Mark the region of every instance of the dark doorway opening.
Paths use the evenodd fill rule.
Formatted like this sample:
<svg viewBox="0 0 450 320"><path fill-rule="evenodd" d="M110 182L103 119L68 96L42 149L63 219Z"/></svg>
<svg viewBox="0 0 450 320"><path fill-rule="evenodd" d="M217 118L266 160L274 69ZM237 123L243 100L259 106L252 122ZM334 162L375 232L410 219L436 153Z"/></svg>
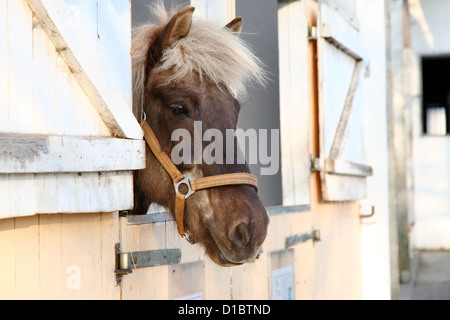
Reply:
<svg viewBox="0 0 450 320"><path fill-rule="evenodd" d="M450 134L450 56L435 56L433 57L422 57L422 63L423 107L422 111L423 117L423 131L425 135L442 136Z"/></svg>

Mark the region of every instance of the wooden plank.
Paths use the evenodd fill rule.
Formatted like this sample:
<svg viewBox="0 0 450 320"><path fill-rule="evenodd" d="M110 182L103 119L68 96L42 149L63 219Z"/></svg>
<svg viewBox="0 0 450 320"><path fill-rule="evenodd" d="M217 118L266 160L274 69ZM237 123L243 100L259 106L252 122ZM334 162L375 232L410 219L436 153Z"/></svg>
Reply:
<svg viewBox="0 0 450 320"><path fill-rule="evenodd" d="M138 275L139 291L138 290L140 300L169 300L169 287L168 285L169 281L170 271L168 266L159 266L148 269L137 271ZM159 290L155 290L156 287Z"/></svg>
<svg viewBox="0 0 450 320"><path fill-rule="evenodd" d="M239 300L244 300L250 298L258 300L268 300L268 283L267 279L268 269L268 262L266 256L258 258L254 263L250 263L240 266L232 268L231 291L232 299ZM262 280L261 275L264 275Z"/></svg>
<svg viewBox="0 0 450 320"><path fill-rule="evenodd" d="M323 173L322 176L322 200L334 202L335 201L354 201L363 199L367 197L367 182L366 177L350 176L338 175Z"/></svg>
<svg viewBox="0 0 450 320"><path fill-rule="evenodd" d="M139 294L139 299L169 299L169 289L168 285L169 281L169 266L160 266L156 267L137 270L132 271L134 272L138 272ZM139 226L138 239L137 239L139 246L139 251L156 250L175 248L179 247L168 247L166 240L166 223L154 223L156 224L144 225ZM161 290L154 290L154 286L158 286Z"/></svg>
<svg viewBox="0 0 450 320"><path fill-rule="evenodd" d="M130 171L121 171L115 172L109 172L99 173L99 201L101 212L125 211L133 208L133 173Z"/></svg>
<svg viewBox="0 0 450 320"><path fill-rule="evenodd" d="M7 132L9 129L9 114L8 81L9 75L8 68L9 70L8 35L8 1L0 1L0 132Z"/></svg>
<svg viewBox="0 0 450 320"><path fill-rule="evenodd" d="M174 220L173 217L170 212L166 211L162 212L155 212L149 211L152 212L145 215L128 215L127 220L128 218L128 225L139 225L155 223L165 222Z"/></svg>
<svg viewBox="0 0 450 320"><path fill-rule="evenodd" d="M315 295L315 271L318 268L315 266L316 262L314 258L316 253L316 246L313 242L309 242L295 248L295 257L301 257L296 259L294 267L295 280L295 296L297 300L310 300L314 299ZM301 261L299 264L299 260Z"/></svg>
<svg viewBox="0 0 450 320"><path fill-rule="evenodd" d="M282 215L297 213L303 212L307 212L311 210L311 206L309 205L300 205L296 206L280 206L266 207L267 213L269 216Z"/></svg>
<svg viewBox="0 0 450 320"><path fill-rule="evenodd" d="M35 203L34 212L40 214L55 213L59 212L58 209L58 173L49 173L47 174L35 174ZM72 195L64 195L68 196L72 197Z"/></svg>
<svg viewBox="0 0 450 320"><path fill-rule="evenodd" d="M79 185L78 174L74 173L58 173L57 184L57 191L56 189L57 197L57 212L62 213L76 213L83 212L80 207L79 195L78 191L79 189Z"/></svg>
<svg viewBox="0 0 450 320"><path fill-rule="evenodd" d="M128 226L126 217L120 217L120 243L122 252L131 252L139 250L139 245L138 241L139 237L139 226ZM121 299L126 300L134 300L139 299L139 285L140 275L139 270L128 275L122 279L121 295Z"/></svg>
<svg viewBox="0 0 450 320"><path fill-rule="evenodd" d="M230 285L232 282L233 268L225 268L217 265L210 259L205 259L205 300L231 300L232 296L232 289ZM249 299L248 295L246 299Z"/></svg>
<svg viewBox="0 0 450 320"><path fill-rule="evenodd" d="M205 300L205 263L201 260L196 262L181 264L170 266L169 289L169 299L175 300L180 299L194 299Z"/></svg>
<svg viewBox="0 0 450 320"><path fill-rule="evenodd" d="M78 173L78 200L83 212L99 212L103 211L102 206L101 196L103 195L100 191L100 182L101 178L98 172L91 173ZM111 200L114 202L114 199Z"/></svg>
<svg viewBox="0 0 450 320"><path fill-rule="evenodd" d="M288 3L280 3L278 12L279 30L280 92L280 126L282 143L281 148L281 161L283 188L283 205L308 205L310 201L310 164L308 110L309 90L307 60L307 31L305 1L296 1Z"/></svg>
<svg viewBox="0 0 450 320"><path fill-rule="evenodd" d="M58 113L57 96L55 93L57 92L56 69L56 52L55 48L48 38L48 36L39 24L33 26L33 99L34 107L33 111L34 125L33 133L48 134L58 134L58 128L57 121Z"/></svg>
<svg viewBox="0 0 450 320"><path fill-rule="evenodd" d="M101 224L101 214L92 213L92 214L63 215L61 229L63 248L61 262L62 260L63 284L63 299L99 299L102 295L102 259Z"/></svg>
<svg viewBox="0 0 450 320"><path fill-rule="evenodd" d="M100 35L98 26L99 4L105 1L92 0L78 0L74 1L73 5L69 5L74 15L76 15L76 21L82 21L82 25L86 36L89 37L89 43L96 45L92 50L98 52L98 39ZM113 2L111 1L106 1L107 2Z"/></svg>
<svg viewBox="0 0 450 320"><path fill-rule="evenodd" d="M139 228L139 236L138 240L139 244L139 251L147 251L154 250L171 249L166 246L166 223L154 223L156 224L141 225ZM172 248L177 248L176 246Z"/></svg>
<svg viewBox="0 0 450 320"><path fill-rule="evenodd" d="M57 93L58 109L58 133L62 135L99 136L108 137L111 135L108 129L93 105L67 65L59 55L57 58L57 85L58 89Z"/></svg>
<svg viewBox="0 0 450 320"><path fill-rule="evenodd" d="M92 105L92 103L83 97L84 93L63 59L58 55L56 63L57 65L57 86L58 90L56 93L58 106L57 121L58 127L57 132L61 135L70 135L74 136L91 134L93 136L109 136L109 131L108 129L100 131L100 128L105 125L102 120L95 122L100 125L98 130L89 130L91 126L89 126L98 116L92 116L92 111L88 113L85 111L95 109ZM85 121L81 121L79 115L80 112L84 112L86 116Z"/></svg>
<svg viewBox="0 0 450 320"><path fill-rule="evenodd" d="M35 187L34 174L22 174L20 175L10 175L10 216L13 217L27 216L32 215L35 211Z"/></svg>
<svg viewBox="0 0 450 320"><path fill-rule="evenodd" d="M7 174L0 174L0 204L1 202L0 211L0 219L2 219L10 217L10 190L9 175Z"/></svg>
<svg viewBox="0 0 450 320"><path fill-rule="evenodd" d="M130 210L133 205L133 175L131 171L120 171L122 172L88 173L22 174L0 175L0 190L4 191L0 197L0 200L4 199L0 213L0 219L6 219L10 217L27 216L38 214L73 213L83 212L90 213Z"/></svg>
<svg viewBox="0 0 450 320"><path fill-rule="evenodd" d="M0 261L3 263L0 263L0 300L15 299L16 297L16 282L15 259L15 219L7 219L5 220L0 220L0 241L1 245L0 256Z"/></svg>
<svg viewBox="0 0 450 320"><path fill-rule="evenodd" d="M33 70L32 57L32 12L24 1L8 1L8 18L9 68L9 77L8 81L9 91L9 132L16 132L27 133L32 132L34 126L33 111L33 89L32 74Z"/></svg>
<svg viewBox="0 0 450 320"><path fill-rule="evenodd" d="M17 299L40 299L39 266L39 217L35 217L15 218L15 249L16 289Z"/></svg>
<svg viewBox="0 0 450 320"><path fill-rule="evenodd" d="M145 168L145 142L141 140L133 140L106 138L36 135L0 133L0 173L39 173L62 172L88 172L107 171L136 170Z"/></svg>
<svg viewBox="0 0 450 320"><path fill-rule="evenodd" d="M344 175L354 176L367 177L373 175L373 171L372 167L347 161L342 160L338 160L326 159L324 164L324 168L325 172L333 174Z"/></svg>
<svg viewBox="0 0 450 320"><path fill-rule="evenodd" d="M169 270L167 266L157 267L133 270L133 273L123 278L123 282L122 299L169 299L169 293L168 284ZM126 252L130 252L154 250L164 249L167 247L166 236L166 227L165 223L161 223L144 225L128 225L127 218L123 217L121 220L121 239L122 251ZM154 290L155 286L161 290ZM176 228L172 231L176 232ZM175 246L170 248L177 248Z"/></svg>
<svg viewBox="0 0 450 320"><path fill-rule="evenodd" d="M115 275L114 271L115 265L115 244L119 242L119 214L118 211L110 213L102 213L101 216L101 260L102 294L101 298L107 300L114 299L118 300L120 297L120 287L115 285Z"/></svg>
<svg viewBox="0 0 450 320"><path fill-rule="evenodd" d="M226 21L227 23L233 20L236 16L236 0L227 0L226 3Z"/></svg>
<svg viewBox="0 0 450 320"><path fill-rule="evenodd" d="M62 292L65 285L63 281L65 277L65 271L62 267L62 253L64 249L62 241L62 217L61 213L56 215L43 215L39 216L39 259L40 281L40 298L46 300L59 300L63 298Z"/></svg>
<svg viewBox="0 0 450 320"><path fill-rule="evenodd" d="M103 120L114 137L136 139L143 139L143 132L131 111L131 107L120 93L120 91L112 79L109 72L104 64L92 50L97 45L89 43L89 40L80 24L72 23L67 23L67 21L73 21L74 16L71 10L64 1L40 0L25 0L32 10L53 42L57 50L69 67L81 86L94 104Z"/></svg>
<svg viewBox="0 0 450 320"><path fill-rule="evenodd" d="M182 258L181 263L188 263L197 261L205 259L205 254L203 249L198 245L193 245L189 243L186 239L180 237L177 231L176 221L169 221L165 223L166 229L166 244L167 248L180 248L182 252Z"/></svg>
<svg viewBox="0 0 450 320"><path fill-rule="evenodd" d="M121 94L128 106L132 107L132 87L131 62L131 29L126 27L131 26L131 2L127 0L121 0L119 1L97 1L97 8L93 8L88 11L96 10L97 16L97 31L94 33L97 37L98 51L99 58L105 65ZM84 18L84 12L82 12Z"/></svg>

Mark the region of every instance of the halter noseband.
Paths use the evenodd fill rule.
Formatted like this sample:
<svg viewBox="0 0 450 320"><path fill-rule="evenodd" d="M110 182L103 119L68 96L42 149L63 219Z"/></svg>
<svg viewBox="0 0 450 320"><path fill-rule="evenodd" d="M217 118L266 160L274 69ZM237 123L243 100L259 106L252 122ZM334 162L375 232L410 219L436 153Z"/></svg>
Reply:
<svg viewBox="0 0 450 320"><path fill-rule="evenodd" d="M154 155L170 176L174 184L176 196L175 197L175 218L180 236L185 237L184 226L184 213L185 201L193 194L197 191L217 187L231 185L249 185L253 187L258 191L257 178L251 174L243 173L237 173L220 175L194 179L182 174L177 168L168 155L164 152L162 150L158 140L146 120L144 120L141 125L144 132L145 139L149 147ZM186 194L182 193L179 189L181 185L186 185L188 190Z"/></svg>

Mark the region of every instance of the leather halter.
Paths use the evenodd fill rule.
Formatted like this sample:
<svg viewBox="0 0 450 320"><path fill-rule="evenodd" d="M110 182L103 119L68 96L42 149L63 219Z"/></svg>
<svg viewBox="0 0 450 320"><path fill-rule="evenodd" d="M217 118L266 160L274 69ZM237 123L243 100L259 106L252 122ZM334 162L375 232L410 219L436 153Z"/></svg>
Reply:
<svg viewBox="0 0 450 320"><path fill-rule="evenodd" d="M253 187L258 191L257 178L251 174L245 173L236 173L212 176L194 179L182 174L177 168L168 155L164 152L162 150L158 140L146 120L144 120L141 125L144 132L145 139L149 147L154 155L170 176L174 184L176 196L175 197L175 218L180 236L185 237L184 224L184 213L185 201L193 194L197 191L217 187L232 185L249 185ZM179 191L181 185L187 186L188 192L185 194Z"/></svg>

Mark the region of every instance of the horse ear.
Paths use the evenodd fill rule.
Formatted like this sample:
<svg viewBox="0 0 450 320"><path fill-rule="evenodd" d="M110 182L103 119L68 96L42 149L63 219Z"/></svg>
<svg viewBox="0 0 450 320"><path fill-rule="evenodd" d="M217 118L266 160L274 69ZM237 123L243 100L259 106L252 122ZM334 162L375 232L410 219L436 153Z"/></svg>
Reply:
<svg viewBox="0 0 450 320"><path fill-rule="evenodd" d="M177 41L182 38L186 37L189 33L191 28L192 22L192 16L195 10L195 7L187 7L176 14L171 20L166 27L163 32L163 50L170 47Z"/></svg>
<svg viewBox="0 0 450 320"><path fill-rule="evenodd" d="M230 29L234 34L238 36L241 33L243 25L243 21L242 17L238 17L236 18L226 25L226 28Z"/></svg>

